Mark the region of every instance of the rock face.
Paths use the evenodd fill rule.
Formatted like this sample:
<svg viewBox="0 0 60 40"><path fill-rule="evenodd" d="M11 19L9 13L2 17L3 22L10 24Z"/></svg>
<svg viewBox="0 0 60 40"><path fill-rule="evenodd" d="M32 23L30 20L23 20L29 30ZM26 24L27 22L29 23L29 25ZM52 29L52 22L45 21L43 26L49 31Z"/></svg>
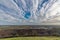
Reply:
<svg viewBox="0 0 60 40"><path fill-rule="evenodd" d="M0 0L0 25L30 25L31 24L35 25L36 24L40 25L41 23L54 18L58 16L60 16L60 0Z"/></svg>

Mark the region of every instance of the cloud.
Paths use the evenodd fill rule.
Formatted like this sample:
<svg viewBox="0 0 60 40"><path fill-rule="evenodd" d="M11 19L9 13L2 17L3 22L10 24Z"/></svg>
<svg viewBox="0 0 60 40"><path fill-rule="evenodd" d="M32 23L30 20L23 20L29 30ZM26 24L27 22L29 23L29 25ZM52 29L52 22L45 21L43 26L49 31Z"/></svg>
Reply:
<svg viewBox="0 0 60 40"><path fill-rule="evenodd" d="M58 16L60 16L60 1L58 0L0 0L0 19L1 21L0 21L0 25L2 23L4 26L5 23L9 25L13 24L14 26L14 24L17 25L15 24L20 25L23 24L21 25L27 24L25 25L30 24L39 24L39 25L43 22L45 22L54 18ZM3 21L5 22L1 22L2 21ZM8 24L9 23L11 24Z"/></svg>

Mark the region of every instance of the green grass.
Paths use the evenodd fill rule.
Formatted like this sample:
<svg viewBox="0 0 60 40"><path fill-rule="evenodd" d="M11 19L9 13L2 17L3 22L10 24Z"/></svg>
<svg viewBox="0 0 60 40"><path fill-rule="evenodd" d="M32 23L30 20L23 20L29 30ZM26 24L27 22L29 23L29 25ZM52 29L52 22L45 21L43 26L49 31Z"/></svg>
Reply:
<svg viewBox="0 0 60 40"><path fill-rule="evenodd" d="M60 40L60 37L15 37L13 38L1 38L0 40Z"/></svg>

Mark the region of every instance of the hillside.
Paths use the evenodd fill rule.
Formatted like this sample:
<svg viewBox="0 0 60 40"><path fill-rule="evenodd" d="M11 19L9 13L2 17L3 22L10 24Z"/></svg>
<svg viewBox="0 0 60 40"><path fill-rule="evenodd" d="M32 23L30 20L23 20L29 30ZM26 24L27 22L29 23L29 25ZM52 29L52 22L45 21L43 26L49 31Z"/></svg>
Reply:
<svg viewBox="0 0 60 40"><path fill-rule="evenodd" d="M60 36L60 26L54 26L56 25L52 26L54 25L49 26L45 25L45 26L40 25L42 26L37 25L33 26L33 25L29 26L4 26L6 27L2 26L0 28L0 38L9 37L14 37L19 36L17 37L22 36Z"/></svg>

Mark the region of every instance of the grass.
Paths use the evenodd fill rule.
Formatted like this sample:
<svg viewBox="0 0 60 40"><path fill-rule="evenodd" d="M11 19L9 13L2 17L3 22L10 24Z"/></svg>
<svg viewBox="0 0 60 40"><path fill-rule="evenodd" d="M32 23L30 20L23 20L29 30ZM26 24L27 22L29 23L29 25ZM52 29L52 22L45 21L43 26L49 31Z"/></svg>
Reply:
<svg viewBox="0 0 60 40"><path fill-rule="evenodd" d="M60 40L60 37L15 37L13 38L1 38L0 40Z"/></svg>

